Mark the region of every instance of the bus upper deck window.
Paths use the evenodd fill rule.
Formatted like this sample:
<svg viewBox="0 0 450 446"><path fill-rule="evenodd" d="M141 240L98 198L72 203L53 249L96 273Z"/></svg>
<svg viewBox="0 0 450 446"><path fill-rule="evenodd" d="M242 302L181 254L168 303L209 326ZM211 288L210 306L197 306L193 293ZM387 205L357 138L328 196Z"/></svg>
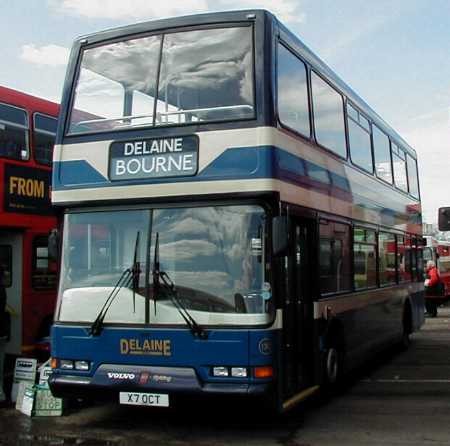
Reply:
<svg viewBox="0 0 450 446"><path fill-rule="evenodd" d="M126 129L131 127L181 125L199 122L221 121L254 118L253 77L253 27L241 26L186 31L129 39L83 50L75 92L74 104L70 121L69 133L97 132Z"/></svg>
<svg viewBox="0 0 450 446"><path fill-rule="evenodd" d="M28 116L25 110L9 105L0 103L0 156L18 160L28 160L29 156L28 125Z"/></svg>
<svg viewBox="0 0 450 446"><path fill-rule="evenodd" d="M55 118L38 113L35 113L33 117L34 119L33 144L34 152L34 158L38 163L46 165L51 165L52 161L53 149L55 138L57 122Z"/></svg>

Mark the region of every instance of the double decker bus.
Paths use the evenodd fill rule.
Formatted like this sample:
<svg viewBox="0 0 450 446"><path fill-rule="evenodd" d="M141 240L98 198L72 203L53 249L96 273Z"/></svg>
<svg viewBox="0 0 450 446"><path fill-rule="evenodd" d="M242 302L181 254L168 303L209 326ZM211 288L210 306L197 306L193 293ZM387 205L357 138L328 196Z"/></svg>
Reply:
<svg viewBox="0 0 450 446"><path fill-rule="evenodd" d="M270 13L257 10L207 14L148 22L81 37L73 46L64 90L54 158L52 202L64 210L59 291L52 334L52 375L49 382L54 395L65 397L111 397L119 403L171 407L181 395L227 395L261 398L280 411L287 410L322 387L338 383L342 374L385 346L398 342L408 346L410 334L423 324L423 271L421 215L416 152L357 95Z"/></svg>
<svg viewBox="0 0 450 446"><path fill-rule="evenodd" d="M42 339L49 336L56 298L56 264L49 261L47 248L49 231L56 226L56 215L51 205L50 196L52 153L55 137L59 108L57 104L14 90L0 86L0 184L2 189L0 195L0 258L1 278L7 294L7 310L10 314L11 325L10 338L6 345L6 353L13 355L28 354L36 354L46 346L47 357L49 353L48 344L40 343Z"/></svg>

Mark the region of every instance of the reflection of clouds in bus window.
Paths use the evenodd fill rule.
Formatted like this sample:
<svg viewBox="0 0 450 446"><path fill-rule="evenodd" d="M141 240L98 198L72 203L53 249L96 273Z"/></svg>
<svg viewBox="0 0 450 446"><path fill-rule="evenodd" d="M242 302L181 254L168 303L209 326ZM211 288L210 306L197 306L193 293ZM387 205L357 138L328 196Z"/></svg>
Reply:
<svg viewBox="0 0 450 446"><path fill-rule="evenodd" d="M159 90L159 99L180 109L210 108L231 105L251 104L253 100L252 84L251 28L247 27L238 28L220 29L193 31L166 35L164 43L162 64ZM200 119L205 115L199 114ZM224 116L224 111L219 112Z"/></svg>
<svg viewBox="0 0 450 446"><path fill-rule="evenodd" d="M178 240L180 241L165 243L160 245L161 262L168 261L180 261L191 260L199 256L214 256L217 252L217 248L213 243L203 240Z"/></svg>
<svg viewBox="0 0 450 446"><path fill-rule="evenodd" d="M339 93L318 76L314 72L311 77L314 109L315 129L318 142L341 156L346 156L346 148L344 122L343 107L342 98Z"/></svg>
<svg viewBox="0 0 450 446"><path fill-rule="evenodd" d="M242 67L241 71L243 72L243 76L240 81L240 93L245 103L250 104L253 102L253 81L252 64L253 58L251 53L249 49L249 51L245 56L243 60Z"/></svg>
<svg viewBox="0 0 450 446"><path fill-rule="evenodd" d="M205 223L198 219L195 219L189 216L178 221L175 221L173 225L167 229L167 233L174 232L178 232L187 235L204 234L209 229Z"/></svg>
<svg viewBox="0 0 450 446"><path fill-rule="evenodd" d="M122 114L123 106L124 89L120 84L86 69L81 69L80 78L76 93L75 104L75 109L79 111L88 111L93 116L106 118L119 116Z"/></svg>
<svg viewBox="0 0 450 446"><path fill-rule="evenodd" d="M278 109L281 121L287 126L306 135L310 134L309 121L309 114L306 67L303 62L283 46L279 44L278 49Z"/></svg>
<svg viewBox="0 0 450 446"><path fill-rule="evenodd" d="M177 270L169 273L174 275L175 284L183 284L184 287L195 289L199 289L217 296L222 296L226 292L226 288L230 286L230 276L222 271L193 271Z"/></svg>
<svg viewBox="0 0 450 446"><path fill-rule="evenodd" d="M206 293L210 293L223 298L234 305L234 296L237 292L245 293L250 289L261 289L263 269L260 256L254 255L251 248L251 239L260 236L261 214L255 212L259 208L251 207L238 206L234 207L217 207L182 209L158 211L155 215L153 230L160 233L160 261L163 269L169 272L172 279L180 287L189 287ZM213 272L221 277L220 281L211 281L203 279L202 274L206 273L209 278ZM193 282L185 282L186 276L193 277L193 273L197 279ZM186 270L196 270L191 274Z"/></svg>
<svg viewBox="0 0 450 446"><path fill-rule="evenodd" d="M156 74L158 58L160 46L160 36L152 36L152 37L136 39L112 44L92 49L85 52L83 59L83 66L91 70L118 82L130 89L140 90L145 92L154 87L156 80Z"/></svg>

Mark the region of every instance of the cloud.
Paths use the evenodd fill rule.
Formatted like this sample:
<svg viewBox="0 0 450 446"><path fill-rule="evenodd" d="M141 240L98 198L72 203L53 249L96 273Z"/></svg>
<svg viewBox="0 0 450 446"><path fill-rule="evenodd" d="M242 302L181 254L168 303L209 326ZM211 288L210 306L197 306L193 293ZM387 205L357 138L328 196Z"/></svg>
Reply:
<svg viewBox="0 0 450 446"><path fill-rule="evenodd" d="M339 36L334 38L333 42L327 47L320 51L320 57L324 60L336 59L342 55L342 52L344 52L356 42L360 41L364 37L374 33L395 19L396 16L384 15L380 17L375 17L369 20L365 20L361 23L357 25L353 24L351 28L347 29Z"/></svg>
<svg viewBox="0 0 450 446"><path fill-rule="evenodd" d="M30 63L41 65L45 65L57 67L57 66L66 66L69 56L69 51L67 48L57 45L51 44L39 47L33 44L24 44L21 48L20 58Z"/></svg>
<svg viewBox="0 0 450 446"><path fill-rule="evenodd" d="M244 1L232 0L173 0L165 2L156 2L145 0L130 0L126 2L115 0L49 0L50 7L63 14L89 18L96 18L116 20L135 20L142 21L152 19L205 12L237 9L235 10L263 8L270 10L283 21L293 23L300 23L305 21L305 13L301 11L301 6L299 0L248 0Z"/></svg>
<svg viewBox="0 0 450 446"><path fill-rule="evenodd" d="M181 1L177 0L164 2L157 2L145 0L129 0L125 2L114 0L52 0L49 5L64 14L91 18L114 19L112 20L123 19L127 20L132 19L141 21L151 18L155 19L157 18L190 13L194 13L208 10L208 6L206 0L185 0Z"/></svg>

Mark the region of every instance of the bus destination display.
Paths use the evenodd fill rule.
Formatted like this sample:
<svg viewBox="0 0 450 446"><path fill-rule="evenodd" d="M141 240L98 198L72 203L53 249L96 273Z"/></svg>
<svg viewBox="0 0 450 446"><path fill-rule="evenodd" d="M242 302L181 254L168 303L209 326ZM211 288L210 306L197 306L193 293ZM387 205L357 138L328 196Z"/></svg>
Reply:
<svg viewBox="0 0 450 446"><path fill-rule="evenodd" d="M123 180L156 178L186 176L192 176L196 174L198 163L198 137L193 135L168 138L156 138L134 141L130 141L112 142L110 149L110 158L109 171L111 180Z"/></svg>

